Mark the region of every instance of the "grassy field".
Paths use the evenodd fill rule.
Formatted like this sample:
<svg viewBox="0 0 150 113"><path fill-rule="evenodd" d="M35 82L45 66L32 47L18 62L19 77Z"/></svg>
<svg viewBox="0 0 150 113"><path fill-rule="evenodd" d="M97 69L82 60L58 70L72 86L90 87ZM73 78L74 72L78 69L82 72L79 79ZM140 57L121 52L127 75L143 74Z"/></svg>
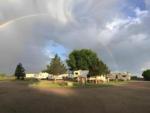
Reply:
<svg viewBox="0 0 150 113"><path fill-rule="evenodd" d="M55 81L45 80L29 79L25 79L24 81L20 81L13 79L14 80L10 79L11 80L7 79L6 80L4 79L3 81L12 81L17 82L19 83L28 85L29 87L36 88L97 88L106 87L119 86L123 85L128 84L128 81L117 81L117 82L115 81L97 84L91 83L81 84L77 82L68 81L58 80Z"/></svg>
<svg viewBox="0 0 150 113"><path fill-rule="evenodd" d="M29 86L29 87L38 88L96 88L105 87L118 86L123 85L128 83L129 82L117 81L118 82L114 81L107 83L94 84L92 83L87 83L84 85L80 84L76 82L66 81L51 81L45 80L29 79L25 79L24 81L20 81L16 80L14 76L7 76L3 74L0 74L0 81L13 81L21 84L25 84Z"/></svg>
<svg viewBox="0 0 150 113"><path fill-rule="evenodd" d="M76 82L64 81L41 81L33 83L31 82L32 83L28 86L38 88L97 88L104 87L108 87L126 84L128 82L117 82L103 83L99 84L87 83L84 85L80 84Z"/></svg>
<svg viewBox="0 0 150 113"><path fill-rule="evenodd" d="M15 77L13 76L7 76L4 74L0 74L0 81L10 81L15 79Z"/></svg>
<svg viewBox="0 0 150 113"><path fill-rule="evenodd" d="M57 86L58 84L57 83L52 86L51 85L53 84L48 81L43 81L41 82L32 80L22 81L10 81L6 80L8 81L1 81L0 84L0 113L150 113L150 82L145 82L143 81L139 82L117 83L109 83L112 85L108 87L102 87L102 86L94 88L94 87L90 88L76 87L76 88ZM51 84L48 86L49 82Z"/></svg>

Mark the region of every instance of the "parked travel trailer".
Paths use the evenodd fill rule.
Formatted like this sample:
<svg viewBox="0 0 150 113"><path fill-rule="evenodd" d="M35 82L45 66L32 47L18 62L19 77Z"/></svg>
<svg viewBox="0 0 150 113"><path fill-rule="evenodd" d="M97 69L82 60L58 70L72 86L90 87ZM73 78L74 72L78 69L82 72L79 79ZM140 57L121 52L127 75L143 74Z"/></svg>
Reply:
<svg viewBox="0 0 150 113"><path fill-rule="evenodd" d="M61 80L68 77L68 74L63 74L59 75L52 75L48 77L48 79L53 80Z"/></svg>
<svg viewBox="0 0 150 113"><path fill-rule="evenodd" d="M26 76L24 77L29 78L35 78L35 74L26 74Z"/></svg>
<svg viewBox="0 0 150 113"><path fill-rule="evenodd" d="M108 73L107 78L109 78L109 80L123 80L124 81L131 80L131 73L125 72L113 72L109 74Z"/></svg>
<svg viewBox="0 0 150 113"><path fill-rule="evenodd" d="M42 72L38 74L26 74L26 78L30 78L43 79L47 79L49 75L48 73L42 73Z"/></svg>
<svg viewBox="0 0 150 113"><path fill-rule="evenodd" d="M40 79L48 79L49 75L48 73L38 73L40 74L36 74L35 78Z"/></svg>
<svg viewBox="0 0 150 113"><path fill-rule="evenodd" d="M101 82L109 82L109 79L106 78L106 76L103 75L99 76L89 77L87 80L90 82L98 83Z"/></svg>
<svg viewBox="0 0 150 113"><path fill-rule="evenodd" d="M77 77L87 77L89 72L88 70L78 70L73 72L73 76L74 78Z"/></svg>

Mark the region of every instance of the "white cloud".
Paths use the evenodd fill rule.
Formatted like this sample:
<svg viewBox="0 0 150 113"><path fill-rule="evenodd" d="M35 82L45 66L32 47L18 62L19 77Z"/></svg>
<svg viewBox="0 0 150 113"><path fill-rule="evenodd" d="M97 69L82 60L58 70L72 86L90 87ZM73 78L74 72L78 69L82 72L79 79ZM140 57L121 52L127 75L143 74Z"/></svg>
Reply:
<svg viewBox="0 0 150 113"><path fill-rule="evenodd" d="M137 35L133 35L130 37L131 41L132 42L136 44L142 43L143 41L147 39L147 36L144 34L135 34Z"/></svg>
<svg viewBox="0 0 150 113"><path fill-rule="evenodd" d="M145 16L149 13L148 12L147 10L141 10L138 8L137 8L134 10L136 14L136 16L140 17L138 16Z"/></svg>
<svg viewBox="0 0 150 113"><path fill-rule="evenodd" d="M47 5L48 9L48 13L50 13L50 15L56 19L60 20L61 22L66 23L69 21L71 21L73 17L72 17L71 13L72 7L72 0L54 0L56 1L52 0L48 2L48 7Z"/></svg>

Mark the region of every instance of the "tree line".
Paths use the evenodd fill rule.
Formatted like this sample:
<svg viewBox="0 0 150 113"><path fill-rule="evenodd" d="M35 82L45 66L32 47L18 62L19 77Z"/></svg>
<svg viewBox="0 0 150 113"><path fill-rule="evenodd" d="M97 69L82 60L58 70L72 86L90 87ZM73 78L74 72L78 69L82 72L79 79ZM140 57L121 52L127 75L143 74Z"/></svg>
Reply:
<svg viewBox="0 0 150 113"><path fill-rule="evenodd" d="M78 70L89 70L89 75L87 76L94 76L99 75L106 74L110 73L110 71L108 67L98 56L95 52L89 49L82 49L80 50L73 50L69 55L68 59L66 61L67 66L62 62L61 58L56 54L54 58L52 58L50 64L47 65L45 70L44 70L41 72L46 72L50 74L57 75L63 74L68 72L66 71L69 70L73 71ZM19 79L24 79L25 75L25 70L21 63L19 63L16 68L15 73L16 78Z"/></svg>
<svg viewBox="0 0 150 113"><path fill-rule="evenodd" d="M50 74L57 75L63 74L68 72L66 71L69 70L73 71L78 70L89 70L89 72L88 77L92 76L101 75L109 74L110 72L109 68L108 67L98 56L95 52L89 49L83 49L79 50L73 50L69 55L67 60L66 61L67 66L62 62L60 57L56 54L54 58L52 58L50 64L47 65L46 69L41 72L46 72ZM21 79L23 80L26 74L25 75L25 70L21 63L19 63L16 68L15 73L15 75L17 79ZM143 71L142 75L145 81L146 80L150 80L150 69Z"/></svg>
<svg viewBox="0 0 150 113"><path fill-rule="evenodd" d="M110 71L106 64L104 64L102 60L98 57L96 53L91 50L87 49L83 49L81 50L73 50L69 55L68 59L66 61L68 69L72 71L79 70L89 70L89 76L92 76L104 74L108 74ZM47 65L47 68L43 71L48 73L50 74L57 75L58 75L66 73L67 69L63 62L61 61L60 57L56 54L54 58L51 61L49 65Z"/></svg>

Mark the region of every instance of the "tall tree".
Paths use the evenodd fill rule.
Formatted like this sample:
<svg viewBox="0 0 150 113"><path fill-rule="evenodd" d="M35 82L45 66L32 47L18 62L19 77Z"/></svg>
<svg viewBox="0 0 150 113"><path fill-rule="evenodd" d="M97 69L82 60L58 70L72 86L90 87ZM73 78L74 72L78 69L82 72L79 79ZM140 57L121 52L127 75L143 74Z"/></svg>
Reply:
<svg viewBox="0 0 150 113"><path fill-rule="evenodd" d="M24 80L24 78L26 74L25 75L25 70L21 63L19 63L16 68L15 73L15 75L17 79L21 79Z"/></svg>
<svg viewBox="0 0 150 113"><path fill-rule="evenodd" d="M57 75L63 74L66 73L67 70L65 66L58 55L56 54L55 56L51 61L49 65L47 65L47 69L45 70L44 71L50 74Z"/></svg>
<svg viewBox="0 0 150 113"><path fill-rule="evenodd" d="M150 81L150 69L146 70L142 73L142 75L144 78L144 80L149 81Z"/></svg>
<svg viewBox="0 0 150 113"><path fill-rule="evenodd" d="M84 49L80 50L76 50L72 51L69 55L69 59L66 61L71 70L89 70L89 76L101 75L102 74L108 74L110 72L106 64L104 64L102 60L99 59L96 53L91 50L87 49Z"/></svg>

